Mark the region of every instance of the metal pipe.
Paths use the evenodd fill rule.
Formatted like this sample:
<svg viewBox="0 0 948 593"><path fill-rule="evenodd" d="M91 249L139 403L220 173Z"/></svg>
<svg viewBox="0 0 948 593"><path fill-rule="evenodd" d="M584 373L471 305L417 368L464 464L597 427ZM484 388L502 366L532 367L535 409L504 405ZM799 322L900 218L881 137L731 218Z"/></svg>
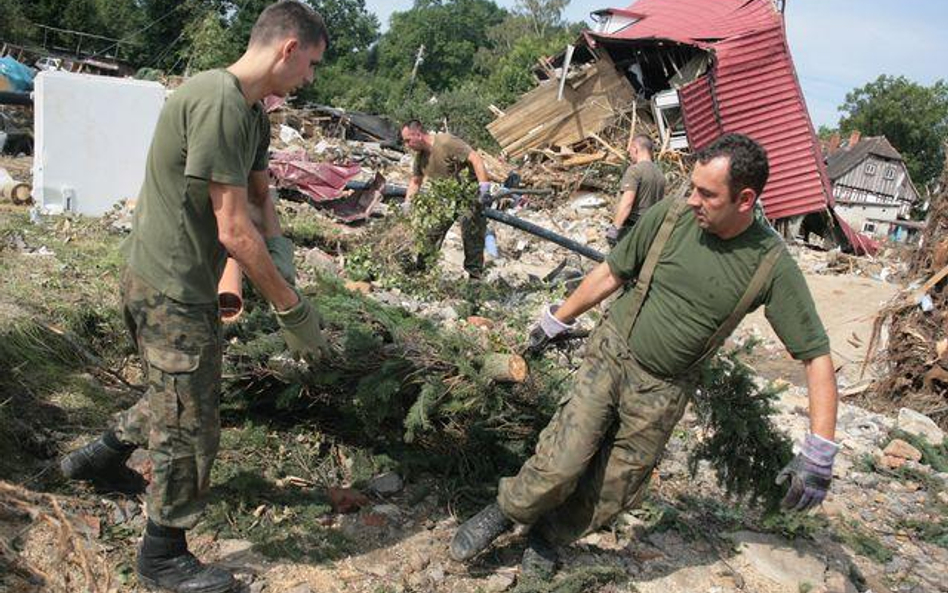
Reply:
<svg viewBox="0 0 948 593"><path fill-rule="evenodd" d="M605 258L601 252L555 233L537 225L514 216L488 207L484 212L486 217L529 233L556 244L597 262L603 262Z"/></svg>
<svg viewBox="0 0 948 593"><path fill-rule="evenodd" d="M485 208L485 217L537 236L600 263L604 261L604 255L596 250L517 217L492 208ZM538 189L502 188L499 193L506 195L515 193L541 195L552 193L550 189ZM388 197L404 197L407 189L401 186L386 184L382 190L382 195ZM370 184L366 182L351 181L346 184L346 189L359 190L366 189Z"/></svg>

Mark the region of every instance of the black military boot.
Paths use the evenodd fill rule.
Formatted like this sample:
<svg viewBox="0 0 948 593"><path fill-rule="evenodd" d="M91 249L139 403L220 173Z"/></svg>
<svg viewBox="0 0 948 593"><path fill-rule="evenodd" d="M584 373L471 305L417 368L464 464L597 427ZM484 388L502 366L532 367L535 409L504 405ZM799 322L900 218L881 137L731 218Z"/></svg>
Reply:
<svg viewBox="0 0 948 593"><path fill-rule="evenodd" d="M103 493L116 492L128 495L136 495L145 492L146 482L142 475L127 467L126 463L137 446L124 444L110 430L97 439L63 457L60 463L61 470L66 479L90 481L96 490Z"/></svg>
<svg viewBox="0 0 948 593"><path fill-rule="evenodd" d="M527 546L522 557L520 578L525 579L531 579L545 581L551 580L555 574L558 562L558 556L555 547L538 533L531 531L527 539Z"/></svg>
<svg viewBox="0 0 948 593"><path fill-rule="evenodd" d="M137 560L136 568L139 580L145 587L154 590L170 591L174 593L225 593L235 590L237 582L232 574L222 568L203 564L188 551L184 530L159 526L149 520Z"/></svg>
<svg viewBox="0 0 948 593"><path fill-rule="evenodd" d="M457 561L465 561L473 557L489 546L493 540L513 526L513 522L502 513L498 504L492 503L461 525L452 540L450 547L450 556Z"/></svg>

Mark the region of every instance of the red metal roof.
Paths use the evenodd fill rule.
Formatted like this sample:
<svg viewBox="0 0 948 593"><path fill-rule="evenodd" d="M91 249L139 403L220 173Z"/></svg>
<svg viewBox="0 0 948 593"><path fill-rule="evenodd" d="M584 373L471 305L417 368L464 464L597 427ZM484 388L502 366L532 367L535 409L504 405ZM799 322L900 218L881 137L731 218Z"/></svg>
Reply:
<svg viewBox="0 0 948 593"><path fill-rule="evenodd" d="M638 20L611 35L591 34L592 40L669 40L709 50L713 55L712 66L708 73L678 90L691 147L701 149L723 132L739 132L751 136L766 148L770 162L770 178L761 199L767 216L776 219L819 211L832 204L832 196L821 152L796 75L786 38L782 16L775 8L772 0L640 0L618 14L641 16Z"/></svg>

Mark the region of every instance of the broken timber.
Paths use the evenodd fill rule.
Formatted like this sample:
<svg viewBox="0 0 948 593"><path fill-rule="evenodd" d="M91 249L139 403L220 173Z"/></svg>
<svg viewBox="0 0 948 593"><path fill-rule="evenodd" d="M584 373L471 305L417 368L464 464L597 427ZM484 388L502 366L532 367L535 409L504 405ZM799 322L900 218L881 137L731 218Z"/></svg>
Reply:
<svg viewBox="0 0 948 593"><path fill-rule="evenodd" d="M569 146L598 134L622 111L634 101L635 95L631 85L604 51L599 60L566 77L563 92L563 100L557 100L559 89L557 80L553 79L541 82L539 86L527 93L515 104L507 108L503 114L488 125L487 129L501 147L506 158L517 158L532 150L553 146Z"/></svg>

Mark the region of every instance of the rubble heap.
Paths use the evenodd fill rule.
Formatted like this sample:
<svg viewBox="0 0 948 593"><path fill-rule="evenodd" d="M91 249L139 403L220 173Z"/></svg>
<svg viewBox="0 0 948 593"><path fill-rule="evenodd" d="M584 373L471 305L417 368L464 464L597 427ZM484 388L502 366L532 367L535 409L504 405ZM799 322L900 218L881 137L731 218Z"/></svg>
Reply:
<svg viewBox="0 0 948 593"><path fill-rule="evenodd" d="M883 379L877 381L872 392L875 396L866 403L873 407L887 409L898 407L908 407L930 415L942 428L948 428L948 292L946 279L948 275L948 165L940 180L941 191L932 198L929 221L921 245L909 265L910 277L919 278L882 311L877 319L870 351L879 350L876 360L888 369Z"/></svg>

